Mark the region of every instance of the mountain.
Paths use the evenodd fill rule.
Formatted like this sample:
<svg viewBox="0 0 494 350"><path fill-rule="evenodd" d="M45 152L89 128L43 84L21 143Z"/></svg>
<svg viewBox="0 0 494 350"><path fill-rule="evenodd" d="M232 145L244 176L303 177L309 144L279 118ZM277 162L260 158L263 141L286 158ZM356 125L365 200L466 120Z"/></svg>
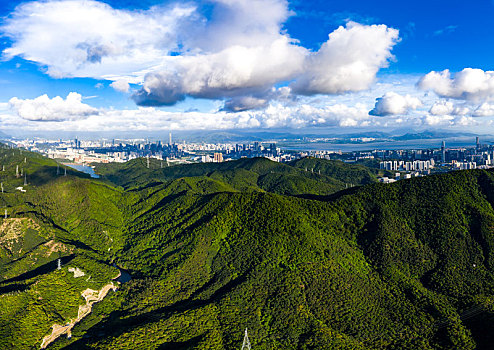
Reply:
<svg viewBox="0 0 494 350"><path fill-rule="evenodd" d="M429 139L436 139L443 138L460 137L470 136L473 138L478 135L472 133L468 133L464 132L454 133L446 131L424 131L422 132L408 133L398 136L393 137L394 140L406 140Z"/></svg>
<svg viewBox="0 0 494 350"><path fill-rule="evenodd" d="M364 171L365 167L343 167L339 179L323 172L319 173L312 168L308 169L298 166L292 166L271 161L265 158L243 158L238 160L220 163L207 163L167 166L166 162L162 162L154 159L149 161L151 166L147 169L147 162L142 159L136 159L126 163L96 164L96 171L112 184L121 186L127 189L137 185L141 186L153 182L168 182L181 178L201 176L205 178L217 180L230 186L237 191L259 190L281 194L297 195L304 194L330 194L346 188L351 184L363 184L377 178L370 173L369 178L363 179L352 178L350 174L354 174L358 169ZM343 176L345 172L349 173L347 177ZM344 179L356 181L351 182Z"/></svg>
<svg viewBox="0 0 494 350"><path fill-rule="evenodd" d="M75 171L56 176L56 165L47 160L45 165L36 165L37 155L23 151L33 182L25 187L27 193L11 189L1 197L8 209L8 219L0 219L0 254L0 348L25 349L90 349L240 349L246 327L254 349L490 349L492 344L494 275L494 172L482 170L461 171L386 184L374 183L375 171L361 166L309 158L283 165L262 159L245 159L233 162L162 167L159 162L148 167L142 160L99 167L103 179L91 179ZM3 149L0 156L7 163L9 182L20 158L4 157L13 151ZM131 281L119 284L114 279L120 272L132 275ZM332 185L369 183L339 191ZM71 337L57 336L69 329ZM42 180L34 181L36 173L43 174Z"/></svg>

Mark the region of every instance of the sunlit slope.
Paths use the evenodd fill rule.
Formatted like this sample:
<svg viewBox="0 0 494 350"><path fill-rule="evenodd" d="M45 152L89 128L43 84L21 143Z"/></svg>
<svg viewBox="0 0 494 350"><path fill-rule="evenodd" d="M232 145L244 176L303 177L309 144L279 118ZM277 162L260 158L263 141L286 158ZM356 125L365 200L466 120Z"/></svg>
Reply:
<svg viewBox="0 0 494 350"><path fill-rule="evenodd" d="M77 347L88 342L97 348L140 348L150 346L149 332L153 334L153 344L173 347L218 349L239 346L245 326L249 328L252 342L259 349L292 348L398 348L402 349L457 348L488 348L490 337L479 330L492 324L491 301L494 284L491 264L492 220L494 214L489 199L492 193L491 174L487 172L460 172L386 185L376 184L335 198L331 202L298 199L266 193L222 193L202 195L188 191L162 197L157 190L147 199L153 204L147 211L142 206L127 229L134 241L117 261L140 278L124 286L129 302L114 312L102 323L88 328L90 338L80 338L73 346ZM82 324L80 336L86 331Z"/></svg>
<svg viewBox="0 0 494 350"><path fill-rule="evenodd" d="M108 204L119 203L115 200L104 203L99 199L107 195L104 191L90 189L101 185L85 180L86 175L72 170L67 171L55 162L33 153L17 149L0 148L0 176L4 189L0 195L2 206L0 222L0 310L0 349L39 349L43 338L49 334L55 324L64 325L77 316L79 306L85 302L81 295L85 289L98 289L107 284L117 275L118 270L99 259L109 260L110 256L97 253L97 249L104 249L99 236L100 230L92 218L102 227L111 226L114 212ZM101 215L101 208L110 208L105 215ZM81 224L76 224L74 218L83 219Z"/></svg>
<svg viewBox="0 0 494 350"><path fill-rule="evenodd" d="M308 157L300 159L287 163L291 166L313 172L320 173L346 183L349 183L355 185L362 185L377 182L377 176L380 171L376 169L357 164L345 163L338 160L330 160Z"/></svg>
<svg viewBox="0 0 494 350"><path fill-rule="evenodd" d="M324 174L315 173L263 158L244 158L239 160L220 163L203 163L180 165L160 168L165 163L154 159L149 161L151 166L147 169L147 160L140 158L121 164L97 165L96 170L105 179L116 185L130 188L138 185L142 186L154 182L166 182L185 177L208 177L222 182L240 191L266 191L281 194L291 195L310 194L331 194L349 186L345 183Z"/></svg>

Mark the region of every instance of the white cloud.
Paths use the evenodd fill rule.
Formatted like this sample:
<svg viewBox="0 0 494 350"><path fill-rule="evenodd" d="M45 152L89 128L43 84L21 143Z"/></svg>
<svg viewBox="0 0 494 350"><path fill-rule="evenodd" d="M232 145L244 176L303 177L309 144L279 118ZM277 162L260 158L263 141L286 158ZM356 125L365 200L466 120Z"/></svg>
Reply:
<svg viewBox="0 0 494 350"><path fill-rule="evenodd" d="M381 116L386 116L403 114L407 114L409 110L418 108L422 106L422 103L419 99L408 94L403 96L393 92L388 92L381 97L376 99L375 108L369 112L370 115Z"/></svg>
<svg viewBox="0 0 494 350"><path fill-rule="evenodd" d="M341 26L329 35L328 41L323 44L319 51L309 55L304 64L304 72L293 85L294 92L305 94L316 94L320 93L331 94L365 90L374 82L379 69L388 66L388 61L393 58L391 50L399 39L398 30L389 28L385 25L363 25L349 21L345 27Z"/></svg>
<svg viewBox="0 0 494 350"><path fill-rule="evenodd" d="M438 116L443 115L465 115L471 112L470 111L469 107L454 105L451 101L443 100L438 100L432 105L429 111L430 114Z"/></svg>
<svg viewBox="0 0 494 350"><path fill-rule="evenodd" d="M449 115L428 115L424 117L424 124L431 126L445 126L452 125L453 123L454 117L453 117Z"/></svg>
<svg viewBox="0 0 494 350"><path fill-rule="evenodd" d="M463 126L467 127L468 126L472 126L478 124L478 123L475 119L470 116L460 116L456 118L455 119L453 123L453 124L457 126Z"/></svg>
<svg viewBox="0 0 494 350"><path fill-rule="evenodd" d="M124 80L118 80L111 83L110 86L117 91L125 93L129 92L130 86L128 82Z"/></svg>
<svg viewBox="0 0 494 350"><path fill-rule="evenodd" d="M212 0L211 14L206 17L193 2L164 6L156 6L146 10L135 11L115 9L104 3L92 0L50 1L34 1L19 5L0 29L7 36L11 38L13 44L2 52L6 58L19 57L41 64L52 77L87 77L115 81L112 86L120 91L128 91L122 81L143 86L134 96L136 103L145 106L171 105L186 98L231 99L229 104L242 111L252 104L256 109L271 98L271 90L276 84L294 82L292 86L296 94L336 94L367 89L375 81L378 70L386 66L392 57L391 50L398 40L398 31L383 25L363 25L352 22L335 30L318 51L314 52L302 46L286 32L283 25L292 14L286 0ZM237 103L242 97L246 103Z"/></svg>
<svg viewBox="0 0 494 350"><path fill-rule="evenodd" d="M17 6L0 30L13 41L12 46L5 49L3 53L6 58L17 56L46 66L48 74L53 77L89 77L101 79L117 80L122 77L138 82L149 69L161 62L162 58L170 52L177 49L177 35L181 21L193 14L196 8L189 5L176 5L172 7L153 7L146 11L137 11L117 10L104 3L91 0L75 0L69 1L58 0L54 1L32 1Z"/></svg>
<svg viewBox="0 0 494 350"><path fill-rule="evenodd" d="M485 117L494 116L494 104L484 103L483 103L475 109L472 115L472 116L477 117Z"/></svg>
<svg viewBox="0 0 494 350"><path fill-rule="evenodd" d="M84 119L99 114L98 110L86 104L82 103L82 95L71 91L65 99L58 96L51 99L45 94L34 99L27 99L23 100L15 97L9 100L9 104L11 108L15 110L18 116L24 119L34 121L60 121Z"/></svg>
<svg viewBox="0 0 494 350"><path fill-rule="evenodd" d="M18 115L0 115L0 122L5 129L22 123L26 129L35 130L109 131L128 130L204 130L258 128L290 128L338 126L344 127L361 125L371 118L367 113L368 107L362 103L351 106L340 104L330 105L320 108L305 104L286 106L279 103L272 103L263 109L233 113L223 111L206 113L196 112L170 112L150 107L140 107L132 110L96 109L80 103L80 95L72 92L66 100L57 97L50 100L47 96L41 96L33 100L21 100L14 98L9 102Z"/></svg>
<svg viewBox="0 0 494 350"><path fill-rule="evenodd" d="M242 46L233 46L217 53L191 56L177 56L166 59L166 63L162 70L148 74L145 78L143 89L134 96L134 100L140 105L170 105L182 100L187 96L206 98L219 98L245 95L254 92L268 91L275 83L288 80L300 72L304 59L305 49L291 44L291 40L285 36L281 35L276 40L265 46L248 47Z"/></svg>
<svg viewBox="0 0 494 350"><path fill-rule="evenodd" d="M445 70L441 72L432 71L419 80L418 85L419 89L434 91L438 96L471 101L481 101L494 100L494 71L484 71L480 69L465 68L460 72L456 73L452 78L449 70Z"/></svg>

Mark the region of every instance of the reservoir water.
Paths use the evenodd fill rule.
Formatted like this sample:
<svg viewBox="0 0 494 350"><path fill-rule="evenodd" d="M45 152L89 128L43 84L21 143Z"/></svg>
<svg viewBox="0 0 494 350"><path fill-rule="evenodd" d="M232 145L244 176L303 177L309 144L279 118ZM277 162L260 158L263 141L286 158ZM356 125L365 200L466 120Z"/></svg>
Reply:
<svg viewBox="0 0 494 350"><path fill-rule="evenodd" d="M90 175L92 179L93 178L99 178L99 175L97 175L92 167L90 166L80 164L68 163L64 163L64 165L65 165L76 170L83 172Z"/></svg>

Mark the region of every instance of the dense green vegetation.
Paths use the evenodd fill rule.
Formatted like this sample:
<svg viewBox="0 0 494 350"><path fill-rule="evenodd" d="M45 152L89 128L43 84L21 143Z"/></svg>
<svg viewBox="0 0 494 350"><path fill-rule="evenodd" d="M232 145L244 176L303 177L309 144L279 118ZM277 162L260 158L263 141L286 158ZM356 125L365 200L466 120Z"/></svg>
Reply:
<svg viewBox="0 0 494 350"><path fill-rule="evenodd" d="M489 331L494 325L494 173L490 171L464 171L400 181L389 185L375 183L377 170L358 165L309 158L282 165L265 159L244 159L227 163L169 166L153 159L148 170L146 160L139 159L123 164L110 164L96 167L103 178L96 180L74 171L56 176L57 164L26 151L19 160L12 150L4 149L5 183L15 182L15 164L21 160L33 174L25 193L16 190L0 195L10 215L0 220L0 348L37 349L54 324L63 324L76 316L78 306L83 304L82 290L100 288L118 275L114 264L130 272L132 280L119 286L118 292L112 292L72 329L72 338L61 337L47 348L59 349L240 349L245 327L255 349L490 349L494 339ZM80 268L86 276L77 278L67 268ZM61 257L64 266L58 271L55 261Z"/></svg>

